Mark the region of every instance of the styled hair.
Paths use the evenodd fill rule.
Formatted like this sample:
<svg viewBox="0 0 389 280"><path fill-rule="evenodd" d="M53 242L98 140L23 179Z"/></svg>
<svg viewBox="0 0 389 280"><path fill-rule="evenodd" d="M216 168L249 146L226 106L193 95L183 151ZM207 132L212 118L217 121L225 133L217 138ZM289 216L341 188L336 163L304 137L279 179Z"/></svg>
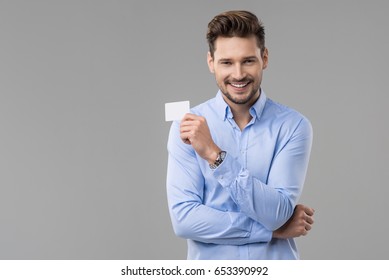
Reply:
<svg viewBox="0 0 389 280"><path fill-rule="evenodd" d="M212 57L214 57L215 47L215 42L218 37L224 37L228 38L235 37L247 38L253 36L256 38L257 44L261 51L262 56L265 48L265 32L264 27L261 21L252 13L248 11L239 10L235 11L228 11L220 14L216 16L209 22L207 32L206 38L209 45L209 50Z"/></svg>

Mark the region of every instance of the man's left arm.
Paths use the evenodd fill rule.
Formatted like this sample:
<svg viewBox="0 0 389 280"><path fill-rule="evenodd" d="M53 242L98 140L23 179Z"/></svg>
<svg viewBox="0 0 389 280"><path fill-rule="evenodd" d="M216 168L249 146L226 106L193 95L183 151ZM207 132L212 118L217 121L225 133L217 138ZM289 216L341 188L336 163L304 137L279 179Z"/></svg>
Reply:
<svg viewBox="0 0 389 280"><path fill-rule="evenodd" d="M302 191L308 164L312 141L312 128L310 122L303 117L296 126L292 134L286 143L274 156L269 173L268 179L266 183L251 175L249 171L241 166L238 158L233 158L227 151L227 155L221 165L214 170L214 175L220 184L229 191L231 197L240 208L247 216L260 223L268 229L273 231L281 227L291 216ZM191 144L199 155L205 159L209 158L210 153L209 150L215 151L215 144L212 139L205 119L200 117L200 122L196 115L188 115L184 120L181 127L181 137L187 144ZM220 149L216 145L216 149Z"/></svg>
<svg viewBox="0 0 389 280"><path fill-rule="evenodd" d="M240 207L241 211L248 216L264 225L268 229L274 231L283 225L291 216L302 191L308 165L312 141L312 129L311 125L307 119L303 118L298 124L290 138L274 157L272 163L266 183L251 175L249 171L240 165L239 160L227 155L222 164L214 171L214 175L218 180L220 184L228 190L232 198Z"/></svg>

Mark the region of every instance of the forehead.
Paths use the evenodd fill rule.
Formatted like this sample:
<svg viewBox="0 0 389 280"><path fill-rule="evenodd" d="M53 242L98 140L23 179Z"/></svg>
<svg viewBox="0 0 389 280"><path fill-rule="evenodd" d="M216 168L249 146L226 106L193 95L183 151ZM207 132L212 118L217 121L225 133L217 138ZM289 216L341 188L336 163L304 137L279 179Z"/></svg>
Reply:
<svg viewBox="0 0 389 280"><path fill-rule="evenodd" d="M215 59L226 58L236 59L244 57L252 56L256 56L260 57L260 50L257 44L256 40L254 36L246 38L238 37L218 37L215 42L215 49L214 53Z"/></svg>

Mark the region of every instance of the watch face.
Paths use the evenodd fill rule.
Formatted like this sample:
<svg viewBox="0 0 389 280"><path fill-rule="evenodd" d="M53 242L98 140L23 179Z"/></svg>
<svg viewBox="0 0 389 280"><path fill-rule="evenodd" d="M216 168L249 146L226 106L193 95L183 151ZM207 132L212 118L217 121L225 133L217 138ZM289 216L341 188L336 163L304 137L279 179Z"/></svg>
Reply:
<svg viewBox="0 0 389 280"><path fill-rule="evenodd" d="M225 158L226 156L226 152L225 151L221 151L220 154L221 163Z"/></svg>
<svg viewBox="0 0 389 280"><path fill-rule="evenodd" d="M226 155L226 152L224 151L220 151L222 152L219 152L218 156L214 163L209 165L211 169L216 169L223 161Z"/></svg>

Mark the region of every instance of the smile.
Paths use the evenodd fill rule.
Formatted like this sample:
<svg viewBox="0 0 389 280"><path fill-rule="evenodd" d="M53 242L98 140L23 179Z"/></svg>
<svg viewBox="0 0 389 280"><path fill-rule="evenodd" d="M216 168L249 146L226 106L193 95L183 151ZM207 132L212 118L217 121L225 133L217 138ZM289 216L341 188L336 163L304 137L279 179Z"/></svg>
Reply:
<svg viewBox="0 0 389 280"><path fill-rule="evenodd" d="M249 82L245 82L247 83L230 83L231 86L238 88L243 88L249 84Z"/></svg>

